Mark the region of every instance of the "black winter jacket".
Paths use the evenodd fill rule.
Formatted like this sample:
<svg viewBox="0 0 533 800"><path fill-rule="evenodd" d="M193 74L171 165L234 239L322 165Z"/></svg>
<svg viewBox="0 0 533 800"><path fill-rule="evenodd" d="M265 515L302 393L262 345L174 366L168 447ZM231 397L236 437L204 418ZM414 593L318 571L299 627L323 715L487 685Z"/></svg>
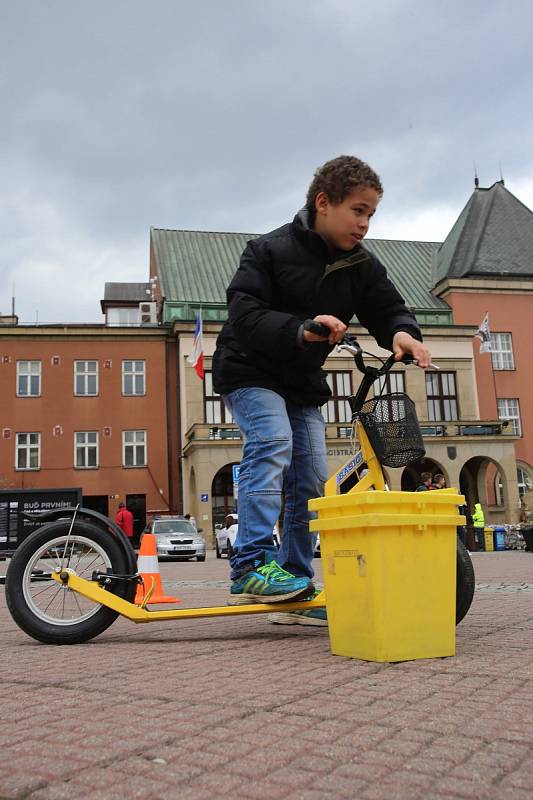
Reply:
<svg viewBox="0 0 533 800"><path fill-rule="evenodd" d="M388 277L384 266L360 245L349 252L332 251L325 240L307 226L307 213L304 209L289 224L249 242L241 258L240 265L227 290L228 318L218 338L213 361L214 390L223 395L242 387L260 387L274 390L296 405L322 405L331 395L322 366L332 348L327 342L299 344L298 331L303 321L321 314L333 315L347 324L354 315L383 348L391 349L393 334L403 329L421 341L421 334L413 314L407 309L403 299Z"/></svg>

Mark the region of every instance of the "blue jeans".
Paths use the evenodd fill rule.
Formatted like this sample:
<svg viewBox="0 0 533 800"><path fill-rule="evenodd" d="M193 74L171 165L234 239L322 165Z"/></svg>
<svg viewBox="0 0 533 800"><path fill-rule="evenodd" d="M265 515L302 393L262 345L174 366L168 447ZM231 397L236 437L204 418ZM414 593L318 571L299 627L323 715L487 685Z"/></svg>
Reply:
<svg viewBox="0 0 533 800"><path fill-rule="evenodd" d="M312 562L316 538L309 530L309 522L316 514L307 510L308 499L323 495L323 485L327 477L327 462L324 418L316 406L299 407L286 402L283 397L273 391L261 388L241 388L223 397L243 435L243 457L241 463L238 492L238 531L231 560L231 579L238 577L255 559L274 556L278 564L298 577L313 577ZM284 498L284 520L279 553L273 542L273 529L279 518L282 508L282 498Z"/></svg>

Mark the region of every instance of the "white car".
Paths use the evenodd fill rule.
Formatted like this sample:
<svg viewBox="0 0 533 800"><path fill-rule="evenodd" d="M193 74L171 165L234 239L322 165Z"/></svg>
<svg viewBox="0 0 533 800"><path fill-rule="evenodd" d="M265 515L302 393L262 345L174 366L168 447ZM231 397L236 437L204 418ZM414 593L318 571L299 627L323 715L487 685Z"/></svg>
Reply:
<svg viewBox="0 0 533 800"><path fill-rule="evenodd" d="M146 532L153 533L156 538L158 558L179 559L195 559L200 562L205 561L206 557L206 542L202 535L202 529L197 530L195 526L188 520L180 516L155 516L146 528Z"/></svg>

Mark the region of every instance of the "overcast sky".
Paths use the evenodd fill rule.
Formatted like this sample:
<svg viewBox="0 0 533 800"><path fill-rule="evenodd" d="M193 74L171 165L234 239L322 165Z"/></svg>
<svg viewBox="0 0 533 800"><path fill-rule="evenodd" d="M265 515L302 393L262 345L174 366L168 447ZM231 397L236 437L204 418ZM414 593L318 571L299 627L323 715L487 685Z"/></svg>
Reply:
<svg viewBox="0 0 533 800"><path fill-rule="evenodd" d="M288 221L302 204L315 167L338 154L355 154L371 164L381 177L386 192L369 235L378 238L442 241L473 190L474 160L482 187L500 179L500 162L507 188L533 209L532 1L523 0L239 0L0 0L0 313L10 313L12 288L15 283L16 309L22 322L102 322L99 303L106 281L147 281L150 226L187 229L264 232Z"/></svg>

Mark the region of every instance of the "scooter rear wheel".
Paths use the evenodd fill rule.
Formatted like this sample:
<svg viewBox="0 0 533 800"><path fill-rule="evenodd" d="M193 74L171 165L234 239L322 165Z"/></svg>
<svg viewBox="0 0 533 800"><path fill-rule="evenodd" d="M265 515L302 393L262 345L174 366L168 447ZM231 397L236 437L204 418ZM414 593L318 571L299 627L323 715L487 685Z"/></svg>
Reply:
<svg viewBox="0 0 533 800"><path fill-rule="evenodd" d="M81 520L76 521L69 536L70 520L59 520L43 526L30 535L16 550L6 575L6 601L12 617L22 630L39 641L50 644L76 644L90 640L108 628L118 616L117 612L85 598L52 578L52 572L59 567L73 569L78 576L90 579L94 571L124 574L128 571L124 550L110 534L93 523ZM111 591L132 603L137 588L133 582L115 583Z"/></svg>

